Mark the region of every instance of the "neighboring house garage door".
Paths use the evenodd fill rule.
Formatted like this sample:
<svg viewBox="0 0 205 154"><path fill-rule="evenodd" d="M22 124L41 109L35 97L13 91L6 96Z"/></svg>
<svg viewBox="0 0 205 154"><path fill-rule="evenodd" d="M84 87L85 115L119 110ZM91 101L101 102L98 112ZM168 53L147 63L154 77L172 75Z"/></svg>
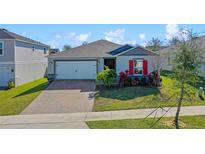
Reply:
<svg viewBox="0 0 205 154"><path fill-rule="evenodd" d="M4 87L8 86L8 82L10 79L10 69L7 67L0 67L0 87Z"/></svg>
<svg viewBox="0 0 205 154"><path fill-rule="evenodd" d="M55 65L55 69L56 79L96 79L97 66L96 61L56 61Z"/></svg>

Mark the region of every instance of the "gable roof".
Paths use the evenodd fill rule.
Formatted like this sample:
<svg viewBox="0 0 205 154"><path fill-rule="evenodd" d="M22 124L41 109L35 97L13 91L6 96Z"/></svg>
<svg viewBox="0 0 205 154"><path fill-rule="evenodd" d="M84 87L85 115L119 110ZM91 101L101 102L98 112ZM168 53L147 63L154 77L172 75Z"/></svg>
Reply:
<svg viewBox="0 0 205 154"><path fill-rule="evenodd" d="M127 44L125 45L124 45L120 47L109 52L109 54L114 55L120 54L121 53L134 47L132 46Z"/></svg>
<svg viewBox="0 0 205 154"><path fill-rule="evenodd" d="M20 35L9 31L5 29L0 29L0 39L12 39L20 41L29 43L37 45L44 46L48 47L48 45L42 43L31 39Z"/></svg>
<svg viewBox="0 0 205 154"><path fill-rule="evenodd" d="M146 55L157 56L158 54L148 50L147 49L140 46L136 46L138 47L135 47L120 54L121 55L128 55L126 56L131 55Z"/></svg>
<svg viewBox="0 0 205 154"><path fill-rule="evenodd" d="M118 44L105 40L97 40L99 41L92 42L85 45L83 45L73 48L69 49L65 51L50 55L49 57L66 57L79 58L83 58L87 57L87 58L104 57L111 57L113 56L109 54L109 52L122 46L123 45Z"/></svg>
<svg viewBox="0 0 205 154"><path fill-rule="evenodd" d="M117 44L106 40L100 40L93 42L73 48L69 49L65 51L49 55L50 58L89 58L108 57L115 57L119 56L128 52L135 52L131 55L158 55L158 54L148 50L138 45L137 47L134 47L128 44L124 45Z"/></svg>
<svg viewBox="0 0 205 154"><path fill-rule="evenodd" d="M118 54L117 56L124 55L131 55L129 56L134 55L148 55L155 56L159 56L158 53L156 53L143 47L139 45L136 45L136 47L133 47Z"/></svg>

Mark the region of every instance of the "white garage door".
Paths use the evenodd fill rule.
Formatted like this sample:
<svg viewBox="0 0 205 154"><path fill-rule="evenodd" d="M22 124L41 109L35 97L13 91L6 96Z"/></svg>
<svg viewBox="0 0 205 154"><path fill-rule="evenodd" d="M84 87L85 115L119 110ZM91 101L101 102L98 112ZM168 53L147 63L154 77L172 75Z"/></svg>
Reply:
<svg viewBox="0 0 205 154"><path fill-rule="evenodd" d="M96 79L96 61L56 61L55 67L56 79Z"/></svg>
<svg viewBox="0 0 205 154"><path fill-rule="evenodd" d="M0 87L4 87L8 86L8 82L10 79L10 69L7 67L0 67Z"/></svg>

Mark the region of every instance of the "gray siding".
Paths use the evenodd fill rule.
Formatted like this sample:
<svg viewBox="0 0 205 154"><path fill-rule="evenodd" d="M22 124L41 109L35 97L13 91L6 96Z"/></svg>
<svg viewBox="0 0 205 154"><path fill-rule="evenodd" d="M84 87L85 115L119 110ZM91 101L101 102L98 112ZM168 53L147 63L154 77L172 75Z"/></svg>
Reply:
<svg viewBox="0 0 205 154"><path fill-rule="evenodd" d="M131 56L125 55L127 56L120 56L116 58L116 71L118 75L121 71L129 70L128 62L129 64L129 60L136 58L144 58L148 60L148 73L149 73L157 69L158 69L159 63L159 57L157 56ZM63 57L65 58L59 58L55 57L57 58L49 58L48 61L48 74L54 74L55 72L55 60L83 60L81 59L69 58ZM102 58L97 58L98 60L98 73L103 70L104 70L104 58L100 57ZM84 60L88 60L93 58L84 58Z"/></svg>
<svg viewBox="0 0 205 154"><path fill-rule="evenodd" d="M48 58L48 74L54 74L54 68L55 70L54 66L55 68L54 64L54 60L52 58Z"/></svg>
<svg viewBox="0 0 205 154"><path fill-rule="evenodd" d="M158 69L158 56L119 56L118 58L117 56L116 63L116 71L118 75L121 71L124 71L129 70L129 60L136 59L141 58L139 59L143 58L147 60L148 62L148 73L149 73L153 71Z"/></svg>
<svg viewBox="0 0 205 154"><path fill-rule="evenodd" d="M15 57L14 52L14 40L4 40L0 39L0 41L4 42L4 55L2 56L0 56L0 62L14 62Z"/></svg>
<svg viewBox="0 0 205 154"><path fill-rule="evenodd" d="M98 72L100 72L104 70L104 58L99 58L98 63Z"/></svg>
<svg viewBox="0 0 205 154"><path fill-rule="evenodd" d="M173 68L173 61L176 55L176 52L172 51L173 52L162 53L160 56L160 66L163 70L167 70L171 71ZM201 65L200 72L200 76L201 76L205 77L205 60L204 62L205 58L205 54L204 52L202 56L204 57L203 60L202 64Z"/></svg>
<svg viewBox="0 0 205 154"><path fill-rule="evenodd" d="M162 54L164 55L160 55L160 65L163 70L167 70L171 71L172 69L172 62L175 56L175 54Z"/></svg>
<svg viewBox="0 0 205 154"><path fill-rule="evenodd" d="M35 49L33 52L32 47L33 45L31 44L18 41L16 41L15 52L15 77L16 85L20 85L43 77L46 75L47 67L48 63L47 58L48 54L44 54L44 47L39 46L35 45Z"/></svg>
<svg viewBox="0 0 205 154"><path fill-rule="evenodd" d="M32 60L45 61L46 57L44 57L48 55L49 54L44 54L44 47L39 46L26 43L18 41L16 41L15 52L16 52L15 61L30 61ZM33 52L32 47L33 45L35 48L35 49Z"/></svg>
<svg viewBox="0 0 205 154"><path fill-rule="evenodd" d="M10 77L9 80L12 80L10 79L14 80L15 78L15 65L13 64L1 64L0 62L0 68L3 67L9 68L10 72L9 77Z"/></svg>
<svg viewBox="0 0 205 154"><path fill-rule="evenodd" d="M31 63L16 63L15 68L16 72L15 70L15 81L17 86L22 84L36 80L41 78L45 76L46 74L47 64L42 62L41 63L39 62L35 62Z"/></svg>

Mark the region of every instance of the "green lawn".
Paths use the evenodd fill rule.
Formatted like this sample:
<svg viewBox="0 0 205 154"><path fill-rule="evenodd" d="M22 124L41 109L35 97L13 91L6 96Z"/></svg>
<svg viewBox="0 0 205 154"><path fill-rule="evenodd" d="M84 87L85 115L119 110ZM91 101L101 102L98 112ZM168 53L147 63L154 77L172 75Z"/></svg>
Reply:
<svg viewBox="0 0 205 154"><path fill-rule="evenodd" d="M162 79L162 86L161 88L151 87L127 87L119 89L115 89L105 90L98 92L96 95L95 101L93 109L95 111L117 110L128 109L149 108L160 106L176 106L176 105L178 98L179 88L176 88L176 83L178 82L172 79L171 79L169 75L165 73L161 75ZM185 99L183 103L183 106L200 105L205 105L205 100L197 96L198 88L198 86L202 86L205 87L205 80L201 80L204 81L195 87L190 85L186 85L190 94L190 96L186 95Z"/></svg>
<svg viewBox="0 0 205 154"><path fill-rule="evenodd" d="M149 129L157 119L151 118L147 119L135 119L119 120L101 121L92 121L86 122L89 127L93 129ZM205 127L205 116L182 116L184 117L180 117L180 128L187 129L204 129ZM173 120L175 119L173 118L163 118L152 128L159 129L170 129L175 128Z"/></svg>
<svg viewBox="0 0 205 154"><path fill-rule="evenodd" d="M0 91L0 115L12 115L21 113L41 92L43 90L47 87L48 83L47 79L45 78L44 78L22 85L17 87L9 90L4 91Z"/></svg>

